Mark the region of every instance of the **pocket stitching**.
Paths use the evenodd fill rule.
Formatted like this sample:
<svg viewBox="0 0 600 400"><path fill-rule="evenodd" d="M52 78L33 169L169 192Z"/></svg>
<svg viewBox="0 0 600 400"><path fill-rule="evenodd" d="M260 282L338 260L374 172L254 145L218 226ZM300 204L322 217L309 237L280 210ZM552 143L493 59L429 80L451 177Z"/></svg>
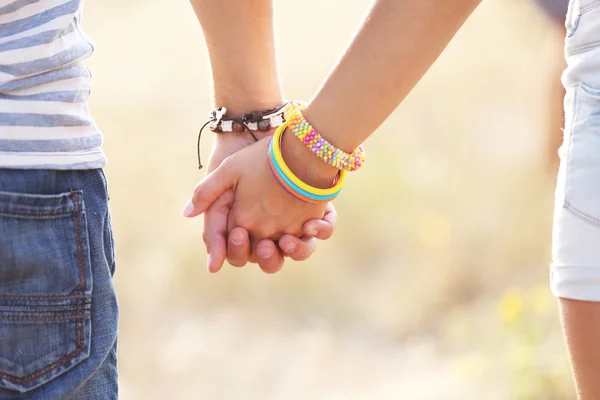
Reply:
<svg viewBox="0 0 600 400"><path fill-rule="evenodd" d="M577 15L573 16L575 14L574 6L570 4L568 10L565 22L566 34L566 39L573 37L577 31L579 27L581 17L590 12L600 7L600 0L595 0L584 7L578 10ZM598 47L600 40L588 43L581 44L574 46L570 46L565 42L565 55L570 56Z"/></svg>
<svg viewBox="0 0 600 400"><path fill-rule="evenodd" d="M18 321L27 321L50 322L55 321L74 320L78 320L78 315L73 315L75 316L69 316L47 317L24 317L8 316L4 317L5 320Z"/></svg>
<svg viewBox="0 0 600 400"><path fill-rule="evenodd" d="M109 268L112 276L114 276L116 267L115 241L114 240L112 225L110 215L110 213L106 213L106 224L105 228L108 232L110 251L110 259L111 257Z"/></svg>
<svg viewBox="0 0 600 400"><path fill-rule="evenodd" d="M76 295L54 296L42 296L28 297L22 296L0 296L0 300L5 300L26 301L50 300L66 300L84 298L88 298L92 296L82 294Z"/></svg>
<svg viewBox="0 0 600 400"><path fill-rule="evenodd" d="M59 218L65 216L71 215L72 213L70 212L53 214L49 215L41 214L14 213L4 213L0 212L0 216L18 218L41 219L48 219Z"/></svg>
<svg viewBox="0 0 600 400"><path fill-rule="evenodd" d="M570 162L572 155L573 129L576 118L577 105L579 94L580 85L574 86L572 107L571 114L571 118L569 130L569 140L567 154L567 159L565 175L565 187L563 203L563 208L571 208L568 198L569 179L571 166Z"/></svg>
<svg viewBox="0 0 600 400"><path fill-rule="evenodd" d="M594 9L600 6L600 0L595 0L588 4L579 11L579 16L581 16Z"/></svg>
<svg viewBox="0 0 600 400"><path fill-rule="evenodd" d="M600 41L596 41L592 42L568 48L568 56L572 56L588 50L593 49L599 46L600 45Z"/></svg>
<svg viewBox="0 0 600 400"><path fill-rule="evenodd" d="M13 193L0 191L0 215L8 217L39 218L43 219L50 218L56 218L64 216L70 216L74 209L72 195L73 191L65 194L53 195L31 195L23 193ZM35 203L42 200L52 200L52 205L48 206L40 205ZM80 190L76 192L82 194Z"/></svg>
<svg viewBox="0 0 600 400"><path fill-rule="evenodd" d="M579 14L575 19L573 22L573 24L568 27L567 32L567 38L569 38L573 36L576 32L578 28L580 19L582 15L583 14Z"/></svg>
<svg viewBox="0 0 600 400"><path fill-rule="evenodd" d="M77 192L71 191L70 197L74 204L74 209L71 214L74 222L74 228L76 235L76 244L78 256L78 266L80 277L78 288L77 302L75 319L76 321L75 326L76 346L75 350L53 362L38 370L33 372L26 376L22 377L0 372L0 378L18 384L26 384L40 378L58 368L79 355L83 350L85 319L85 290L87 283L87 279L85 271L85 257L83 253L83 246L81 236L81 228L80 223L81 213L78 206L79 197Z"/></svg>
<svg viewBox="0 0 600 400"><path fill-rule="evenodd" d="M579 91L582 90L591 95L583 84L578 84L574 86L573 102L569 132L569 144L567 155L567 159L565 175L565 189L563 207L578 216L595 224L600 225L600 219L599 219L584 212L573 206L569 200L569 182L572 153L574 131L574 127L577 115L577 110L579 94Z"/></svg>
<svg viewBox="0 0 600 400"><path fill-rule="evenodd" d="M570 211L578 216L596 224L600 224L600 219L587 215L587 214L580 211L569 203L565 198L564 208Z"/></svg>
<svg viewBox="0 0 600 400"><path fill-rule="evenodd" d="M85 259L83 253L83 247L81 238L80 217L80 211L78 207L78 201L79 197L77 193L71 190L71 197L74 204L73 217L75 229L77 233L76 236L76 241L79 263L78 263L80 275L79 292L81 294L85 294L86 281L85 266ZM77 299L78 306L76 314L79 318L81 311L81 321L77 320L76 323L76 339L77 343L75 347L79 348L79 354L83 348L84 331L85 315L84 317L85 309L85 303L81 299ZM78 327L80 332L80 337L78 337L77 333Z"/></svg>

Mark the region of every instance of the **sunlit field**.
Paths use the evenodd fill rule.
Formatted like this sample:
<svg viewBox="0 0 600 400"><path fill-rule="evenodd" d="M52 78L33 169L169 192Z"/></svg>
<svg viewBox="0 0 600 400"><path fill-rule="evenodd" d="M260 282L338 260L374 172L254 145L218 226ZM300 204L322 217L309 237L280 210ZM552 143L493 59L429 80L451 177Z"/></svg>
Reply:
<svg viewBox="0 0 600 400"><path fill-rule="evenodd" d="M368 166L353 175L336 204L340 217L335 237L319 244L318 252L306 263L288 262L281 273L269 277L253 266L239 269L228 266L218 275L207 274L200 219L192 221L181 218L182 206L203 174L196 169L196 132L211 105L210 71L199 27L187 1L160 0L132 1L88 1L84 25L96 43L96 53L89 63L95 77L91 109L105 135L113 223L117 244L117 284L121 308L119 352L121 396L124 400L181 399L316 399L337 400L372 399L562 400L574 397L554 299L548 289L554 170L548 163L547 100L561 40L554 28L527 0L486 0L416 89L367 143ZM350 38L368 7L368 0L276 0L278 55L285 98L309 99ZM316 61L299 70L296 56L309 53ZM210 138L202 151L208 158Z"/></svg>

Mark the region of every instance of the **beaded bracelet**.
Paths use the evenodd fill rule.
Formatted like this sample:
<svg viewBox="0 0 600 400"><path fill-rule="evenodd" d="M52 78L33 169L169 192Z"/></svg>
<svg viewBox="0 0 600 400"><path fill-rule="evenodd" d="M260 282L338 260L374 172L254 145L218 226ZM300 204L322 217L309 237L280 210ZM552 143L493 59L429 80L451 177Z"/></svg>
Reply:
<svg viewBox="0 0 600 400"><path fill-rule="evenodd" d="M284 110L284 117L297 138L301 140L309 149L312 152L324 161L337 169L349 171L354 171L360 168L364 164L366 157L363 147L360 146L350 154L335 147L321 136L306 120L301 112L306 106L304 102L294 101L287 104Z"/></svg>
<svg viewBox="0 0 600 400"><path fill-rule="evenodd" d="M287 122L277 128L269 143L268 158L270 168L277 182L292 196L302 201L309 203L326 203L334 199L340 192L346 180L346 170L340 170L333 183L333 187L326 189L316 188L307 184L294 175L285 162L281 152L281 139L288 126Z"/></svg>

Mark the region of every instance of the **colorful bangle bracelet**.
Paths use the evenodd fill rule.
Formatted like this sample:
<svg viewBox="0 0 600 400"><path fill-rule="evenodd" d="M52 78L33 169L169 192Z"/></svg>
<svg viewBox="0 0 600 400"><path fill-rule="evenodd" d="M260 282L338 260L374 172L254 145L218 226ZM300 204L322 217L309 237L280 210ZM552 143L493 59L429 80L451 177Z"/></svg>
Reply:
<svg viewBox="0 0 600 400"><path fill-rule="evenodd" d="M308 192L310 192L316 195L324 196L328 196L340 190L345 182L346 174L344 170L340 170L339 176L338 185L327 189L315 188L305 183L295 176L284 161L281 151L281 139L288 126L287 122L277 129L273 137L273 153L276 161L284 174L296 185L300 188Z"/></svg>
<svg viewBox="0 0 600 400"><path fill-rule="evenodd" d="M291 194L303 201L308 202L326 202L331 200L335 198L339 193L339 191L328 196L323 196L315 195L300 188L295 184L283 173L281 169L278 165L273 163L274 155L273 157L272 149L271 152L269 162L270 167L276 178L282 187Z"/></svg>
<svg viewBox="0 0 600 400"><path fill-rule="evenodd" d="M364 164L366 157L363 147L360 146L350 154L335 147L321 136L306 120L301 111L306 107L305 103L297 101L292 101L285 106L284 113L285 119L295 136L303 142L309 149L312 152L325 162L340 170L353 171L357 170Z"/></svg>
<svg viewBox="0 0 600 400"><path fill-rule="evenodd" d="M302 201L310 203L325 203L334 199L340 192L345 182L346 176L346 170L339 171L335 181L333 187L326 189L316 188L307 184L294 175L285 162L281 152L281 138L287 127L287 123L285 123L277 128L269 144L268 158L271 171L278 182L288 193Z"/></svg>

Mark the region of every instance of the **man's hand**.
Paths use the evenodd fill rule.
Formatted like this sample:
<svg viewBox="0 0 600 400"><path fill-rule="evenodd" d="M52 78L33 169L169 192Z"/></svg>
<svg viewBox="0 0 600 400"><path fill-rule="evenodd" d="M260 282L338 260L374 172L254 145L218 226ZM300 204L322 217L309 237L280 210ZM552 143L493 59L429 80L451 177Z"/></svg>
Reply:
<svg viewBox="0 0 600 400"><path fill-rule="evenodd" d="M211 272L219 271L226 258L231 265L242 267L249 261L258 263L262 270L268 273L273 273L279 271L283 265L283 256L288 256L294 260L301 261L310 257L316 250L316 239L326 240L332 235L337 217L337 213L331 203L327 206L322 219L314 219L305 223L299 237L287 234L282 235L278 242L278 246L273 240L266 238L255 243L255 249L251 248L250 236L244 227L234 227L228 235L228 220L230 211L234 204L234 194L233 189L228 189L204 212L204 228L203 237L208 253L208 267ZM254 139L246 132L242 133L232 132L218 135L208 163L208 174L213 171L229 156L254 143ZM253 133L260 139L271 136L273 131L263 132L258 131ZM260 162L264 160L264 155L253 162ZM252 164L247 167L252 169Z"/></svg>

